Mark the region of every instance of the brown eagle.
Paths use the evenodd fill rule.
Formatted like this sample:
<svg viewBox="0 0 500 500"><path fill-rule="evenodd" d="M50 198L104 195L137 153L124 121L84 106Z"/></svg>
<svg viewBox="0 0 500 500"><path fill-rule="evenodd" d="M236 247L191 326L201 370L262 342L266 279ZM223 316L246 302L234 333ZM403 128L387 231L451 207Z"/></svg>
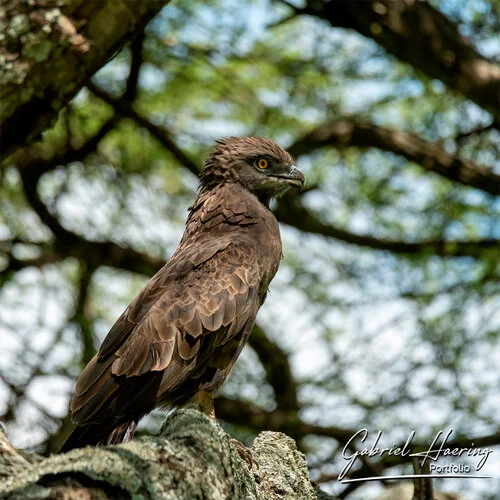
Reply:
<svg viewBox="0 0 500 500"><path fill-rule="evenodd" d="M281 239L278 224L269 207L270 200L293 186L302 187L305 181L304 175L294 164L291 156L272 140L258 137L231 137L217 141L206 161L201 175L200 192L189 213L184 234L178 248L165 266L155 275L114 324L98 352L82 372L77 382L71 408L73 419L77 426L62 447L61 452L87 445L112 444L131 440L140 419L156 407L179 407L192 403L214 418L213 395L223 383L245 344L278 266L282 253Z"/></svg>

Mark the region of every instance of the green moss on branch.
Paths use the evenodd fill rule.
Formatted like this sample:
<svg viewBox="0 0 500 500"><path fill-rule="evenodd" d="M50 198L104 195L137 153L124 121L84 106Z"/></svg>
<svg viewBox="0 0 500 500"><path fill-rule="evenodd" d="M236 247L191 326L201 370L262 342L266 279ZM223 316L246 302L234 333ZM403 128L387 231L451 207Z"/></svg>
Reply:
<svg viewBox="0 0 500 500"><path fill-rule="evenodd" d="M139 439L117 446L78 449L62 455L55 455L37 464L20 463L0 485L0 497L8 500L23 498L40 499L70 497L85 493L88 498L184 499L202 498L207 499L276 500L284 498L292 500L310 500L318 498L309 479L306 458L297 450L294 440L280 433L268 432L261 433L255 440L252 449L253 464L251 468L240 456L231 439L219 425L198 411L189 409L178 411L169 416L159 437Z"/></svg>

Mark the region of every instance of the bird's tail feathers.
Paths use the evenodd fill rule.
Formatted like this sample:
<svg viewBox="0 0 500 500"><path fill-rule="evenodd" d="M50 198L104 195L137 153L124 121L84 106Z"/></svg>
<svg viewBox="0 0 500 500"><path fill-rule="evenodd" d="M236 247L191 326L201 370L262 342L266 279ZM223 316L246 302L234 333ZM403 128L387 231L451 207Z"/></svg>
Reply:
<svg viewBox="0 0 500 500"><path fill-rule="evenodd" d="M82 426L77 426L72 432L60 449L58 453L64 453L76 448L91 446L118 444L129 441L133 438L138 422L137 420L129 420L121 423L110 430L101 424L90 424Z"/></svg>
<svg viewBox="0 0 500 500"><path fill-rule="evenodd" d="M137 426L137 421L131 420L132 421L127 421L114 428L113 430L107 437L105 444L108 445L123 443L132 440L134 434Z"/></svg>

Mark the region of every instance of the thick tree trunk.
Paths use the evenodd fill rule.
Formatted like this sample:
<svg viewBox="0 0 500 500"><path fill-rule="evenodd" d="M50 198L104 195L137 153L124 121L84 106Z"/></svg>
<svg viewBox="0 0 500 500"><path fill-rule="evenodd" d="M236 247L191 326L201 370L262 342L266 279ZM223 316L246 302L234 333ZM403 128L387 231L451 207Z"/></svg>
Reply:
<svg viewBox="0 0 500 500"><path fill-rule="evenodd" d="M34 138L51 125L60 110L98 69L104 65L126 41L132 38L144 25L169 0L149 0L144 2L124 0L35 0L23 2L15 0L5 0L0 7L0 97L2 104L0 130L0 140L3 154L7 154Z"/></svg>
<svg viewBox="0 0 500 500"><path fill-rule="evenodd" d="M179 410L168 418L159 437L140 439L118 446L78 449L62 455L56 455L32 465L21 457L15 457L15 451L0 442L0 499L109 498L130 498L190 500L194 498L221 499L311 500L318 498L333 498L316 491L309 479L307 463L303 454L298 451L294 441L282 433L263 432L254 441L251 451L253 462L251 468L240 456L230 437L211 419L196 410Z"/></svg>

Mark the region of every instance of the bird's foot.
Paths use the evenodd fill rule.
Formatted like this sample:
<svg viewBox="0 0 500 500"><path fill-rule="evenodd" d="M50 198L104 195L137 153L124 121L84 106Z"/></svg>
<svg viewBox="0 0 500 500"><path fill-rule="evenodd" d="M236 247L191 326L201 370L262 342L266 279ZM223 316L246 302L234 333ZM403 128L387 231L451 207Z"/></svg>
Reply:
<svg viewBox="0 0 500 500"><path fill-rule="evenodd" d="M245 447L245 445L236 439L234 438L229 438L236 449L236 450L240 456L248 465L250 469L252 468L253 464L252 452L249 448Z"/></svg>
<svg viewBox="0 0 500 500"><path fill-rule="evenodd" d="M214 420L216 420L215 414L213 397L213 393L207 391L201 390L192 397L187 406L191 405L195 408L204 413L208 416Z"/></svg>

